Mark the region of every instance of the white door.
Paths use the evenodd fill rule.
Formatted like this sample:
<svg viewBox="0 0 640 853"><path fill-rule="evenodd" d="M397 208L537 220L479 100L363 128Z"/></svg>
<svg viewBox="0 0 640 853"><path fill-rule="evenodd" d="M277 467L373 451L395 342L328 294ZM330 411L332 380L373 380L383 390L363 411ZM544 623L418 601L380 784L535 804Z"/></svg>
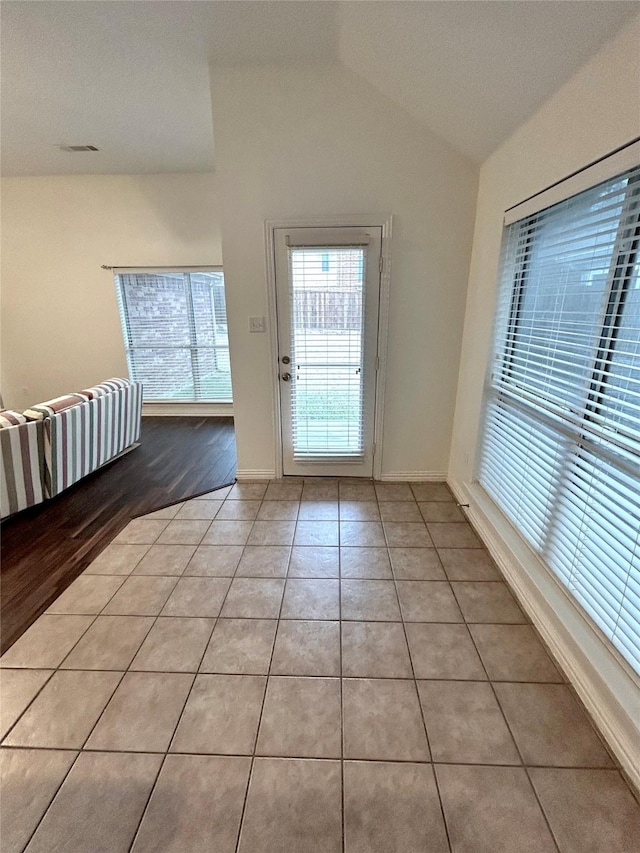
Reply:
<svg viewBox="0 0 640 853"><path fill-rule="evenodd" d="M274 229L279 373L282 436L283 470L284 475L373 477L374 431L382 227L342 228L278 228Z"/></svg>

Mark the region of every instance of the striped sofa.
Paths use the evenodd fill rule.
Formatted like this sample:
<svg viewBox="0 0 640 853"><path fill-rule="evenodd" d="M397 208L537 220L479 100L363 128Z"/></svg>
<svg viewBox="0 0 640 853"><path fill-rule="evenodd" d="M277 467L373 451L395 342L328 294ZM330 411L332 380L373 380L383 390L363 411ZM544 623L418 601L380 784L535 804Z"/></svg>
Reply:
<svg viewBox="0 0 640 853"><path fill-rule="evenodd" d="M29 506L56 495L113 459L138 441L140 434L142 398L142 385L122 379L112 379L93 387L31 407L21 415L14 413L0 413L0 440L2 444L2 500L1 513L3 518ZM21 418L22 422L3 425L2 414Z"/></svg>
<svg viewBox="0 0 640 853"><path fill-rule="evenodd" d="M1 463L0 502L1 516L4 517L43 501L44 497L44 445L42 424L28 421L22 414L10 411L5 411L0 414L0 445Z"/></svg>

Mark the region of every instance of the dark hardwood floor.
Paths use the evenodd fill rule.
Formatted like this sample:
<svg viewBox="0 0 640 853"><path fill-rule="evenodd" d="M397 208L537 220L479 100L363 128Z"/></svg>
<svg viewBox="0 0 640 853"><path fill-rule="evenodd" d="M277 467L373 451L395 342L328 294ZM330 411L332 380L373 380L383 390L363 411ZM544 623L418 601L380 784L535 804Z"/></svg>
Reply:
<svg viewBox="0 0 640 853"><path fill-rule="evenodd" d="M235 479L236 457L233 418L144 417L139 447L81 481L52 500L19 513L2 524L1 603L1 648L3 653L89 564L132 518L228 484Z"/></svg>

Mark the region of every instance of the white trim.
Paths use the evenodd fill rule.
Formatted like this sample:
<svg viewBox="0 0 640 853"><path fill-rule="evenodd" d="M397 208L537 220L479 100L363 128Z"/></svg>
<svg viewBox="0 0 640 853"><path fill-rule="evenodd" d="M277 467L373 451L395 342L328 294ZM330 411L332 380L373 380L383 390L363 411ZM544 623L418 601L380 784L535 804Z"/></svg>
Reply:
<svg viewBox="0 0 640 853"><path fill-rule="evenodd" d="M272 400L272 421L274 441L274 466L273 477L279 479L283 477L283 469L281 429L280 385L278 378L278 352L275 261L275 230L278 225L277 221L266 220L265 225L265 237L267 288L268 301L266 322L269 335L271 360Z"/></svg>
<svg viewBox="0 0 640 853"><path fill-rule="evenodd" d="M349 229L349 233L345 235L345 226L337 228L329 227L312 228L308 229L286 228L287 234L285 239L287 247L298 248L315 247L320 248L332 248L339 246L356 248L370 246L371 238L369 234L365 233L366 229L360 231Z"/></svg>
<svg viewBox="0 0 640 853"><path fill-rule="evenodd" d="M174 403L161 402L157 403L149 402L144 402L142 409L142 416L182 416L205 417L233 417L233 404L229 403L182 403L178 402Z"/></svg>
<svg viewBox="0 0 640 853"><path fill-rule="evenodd" d="M173 266L151 267L119 267L115 266L106 268L112 271L114 275L141 274L157 274L179 272L223 272L223 265L200 265L198 266Z"/></svg>
<svg viewBox="0 0 640 853"><path fill-rule="evenodd" d="M277 477L274 470L270 469L238 469L236 472L236 481L257 480L261 480L282 479Z"/></svg>
<svg viewBox="0 0 640 853"><path fill-rule="evenodd" d="M507 210L504 216L504 225L506 226L558 203L640 164L640 141L636 141L589 166Z"/></svg>
<svg viewBox="0 0 640 853"><path fill-rule="evenodd" d="M448 484L460 503L469 503L467 514L513 591L572 684L632 784L640 791L640 680L603 638L543 563L524 541L479 485L448 480Z"/></svg>
<svg viewBox="0 0 640 853"><path fill-rule="evenodd" d="M355 215L351 214L289 219L267 219L265 225L271 230L275 229L304 228L324 228L361 227L365 228L372 227L383 227L391 222L392 215L387 213L365 214Z"/></svg>
<svg viewBox="0 0 640 853"><path fill-rule="evenodd" d="M271 362L274 367L272 374L273 423L275 452L273 477L283 478L280 384L278 380L278 354L274 231L279 228L301 228L380 227L382 231L381 253L382 259L382 271L380 275L379 315L378 324L378 349L379 367L376 378L376 401L374 417L374 441L376 448L373 463L373 479L380 479L382 469L383 423L390 291L392 214L364 214L360 215L343 215L296 219L266 220L264 225L266 260L268 307L267 321L270 340Z"/></svg>
<svg viewBox="0 0 640 853"><path fill-rule="evenodd" d="M376 399L374 417L374 439L376 450L373 461L373 473L374 479L382 479L384 423L386 376L388 345L389 311L391 280L391 251L392 229L392 215L388 215L382 222L382 241L381 245L382 267L380 278L380 286L378 314L378 370L376 380Z"/></svg>
<svg viewBox="0 0 640 853"><path fill-rule="evenodd" d="M387 481L400 482L443 482L447 481L448 471L400 471L396 472L392 471L381 474L376 479L383 482Z"/></svg>

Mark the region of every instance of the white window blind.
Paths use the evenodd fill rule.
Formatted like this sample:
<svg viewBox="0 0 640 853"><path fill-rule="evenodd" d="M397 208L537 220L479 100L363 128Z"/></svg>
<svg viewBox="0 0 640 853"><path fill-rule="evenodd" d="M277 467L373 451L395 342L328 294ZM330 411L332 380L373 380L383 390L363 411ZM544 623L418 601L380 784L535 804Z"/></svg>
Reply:
<svg viewBox="0 0 640 853"><path fill-rule="evenodd" d="M194 402L230 402L232 398L223 272L217 269L197 271L121 271L115 275L120 313L130 377L144 384L145 401Z"/></svg>
<svg viewBox="0 0 640 853"><path fill-rule="evenodd" d="M325 246L289 248L291 325L291 364L293 376L291 406L294 459L346 458L353 460L363 455L364 255L363 247Z"/></svg>
<svg viewBox="0 0 640 853"><path fill-rule="evenodd" d="M640 166L506 226L503 240L493 366L487 390L479 473L480 483L633 668L640 673L640 281L638 269L640 242L640 171Z"/></svg>

